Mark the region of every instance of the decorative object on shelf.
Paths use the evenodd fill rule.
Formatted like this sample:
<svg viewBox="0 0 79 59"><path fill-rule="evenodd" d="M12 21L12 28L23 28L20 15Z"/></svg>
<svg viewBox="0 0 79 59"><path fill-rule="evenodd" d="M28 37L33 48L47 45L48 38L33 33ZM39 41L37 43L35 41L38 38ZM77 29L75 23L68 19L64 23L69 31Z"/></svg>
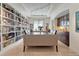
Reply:
<svg viewBox="0 0 79 59"><path fill-rule="evenodd" d="M43 27L43 26L38 26L38 28L41 32Z"/></svg>
<svg viewBox="0 0 79 59"><path fill-rule="evenodd" d="M8 39L8 34L2 34L3 41L9 40Z"/></svg>
<svg viewBox="0 0 79 59"><path fill-rule="evenodd" d="M50 32L49 25L50 24L46 23L46 32L49 33Z"/></svg>
<svg viewBox="0 0 79 59"><path fill-rule="evenodd" d="M38 26L38 28L40 32L40 35L43 27L43 26Z"/></svg>
<svg viewBox="0 0 79 59"><path fill-rule="evenodd" d="M33 24L30 24L30 34L32 34L33 30Z"/></svg>

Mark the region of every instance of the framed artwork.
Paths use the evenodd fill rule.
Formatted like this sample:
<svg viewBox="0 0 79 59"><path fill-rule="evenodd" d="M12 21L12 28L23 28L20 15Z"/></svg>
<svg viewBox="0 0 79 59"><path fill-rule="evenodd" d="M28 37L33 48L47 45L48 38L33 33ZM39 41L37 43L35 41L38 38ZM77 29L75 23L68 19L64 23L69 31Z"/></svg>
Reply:
<svg viewBox="0 0 79 59"><path fill-rule="evenodd" d="M79 11L77 11L76 14L76 32L79 32Z"/></svg>

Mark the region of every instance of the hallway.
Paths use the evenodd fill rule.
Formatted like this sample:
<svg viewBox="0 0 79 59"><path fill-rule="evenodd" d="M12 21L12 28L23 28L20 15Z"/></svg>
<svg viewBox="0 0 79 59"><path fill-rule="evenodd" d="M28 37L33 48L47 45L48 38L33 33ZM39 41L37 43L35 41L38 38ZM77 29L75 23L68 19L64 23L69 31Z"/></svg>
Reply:
<svg viewBox="0 0 79 59"><path fill-rule="evenodd" d="M26 52L23 52L23 40L22 39L17 42L13 44L15 45L12 46L9 46L8 49L7 48L5 52L4 50L1 54L0 52L0 55L5 56L79 56L79 54L78 54L69 48L65 45L59 41L58 44L59 45L58 48L59 51L57 53L54 47L30 47L26 48Z"/></svg>

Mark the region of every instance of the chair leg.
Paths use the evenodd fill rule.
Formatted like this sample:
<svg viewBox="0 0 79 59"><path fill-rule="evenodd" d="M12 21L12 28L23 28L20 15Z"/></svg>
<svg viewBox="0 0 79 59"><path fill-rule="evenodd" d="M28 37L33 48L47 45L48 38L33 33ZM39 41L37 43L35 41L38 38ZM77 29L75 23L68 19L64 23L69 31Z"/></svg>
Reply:
<svg viewBox="0 0 79 59"><path fill-rule="evenodd" d="M58 53L58 46L56 44L56 50Z"/></svg>
<svg viewBox="0 0 79 59"><path fill-rule="evenodd" d="M25 46L24 44L23 51L24 53L25 51Z"/></svg>

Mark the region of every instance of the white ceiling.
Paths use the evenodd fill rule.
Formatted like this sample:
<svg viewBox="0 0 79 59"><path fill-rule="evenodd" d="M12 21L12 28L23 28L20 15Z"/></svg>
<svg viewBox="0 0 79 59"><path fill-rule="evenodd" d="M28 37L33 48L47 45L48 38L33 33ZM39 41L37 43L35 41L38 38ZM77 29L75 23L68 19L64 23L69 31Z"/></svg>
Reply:
<svg viewBox="0 0 79 59"><path fill-rule="evenodd" d="M38 9L46 7L50 4L46 3L48 4L42 3L22 3L22 5L29 9L31 11L40 10Z"/></svg>
<svg viewBox="0 0 79 59"><path fill-rule="evenodd" d="M64 10L66 11L63 11L56 16L56 18L60 17L64 15L69 14L69 10Z"/></svg>
<svg viewBox="0 0 79 59"><path fill-rule="evenodd" d="M47 3L7 3L10 5L18 11L25 16L38 15L48 15L54 11L52 10L55 10L57 6L61 5L58 3L51 3L53 4Z"/></svg>

